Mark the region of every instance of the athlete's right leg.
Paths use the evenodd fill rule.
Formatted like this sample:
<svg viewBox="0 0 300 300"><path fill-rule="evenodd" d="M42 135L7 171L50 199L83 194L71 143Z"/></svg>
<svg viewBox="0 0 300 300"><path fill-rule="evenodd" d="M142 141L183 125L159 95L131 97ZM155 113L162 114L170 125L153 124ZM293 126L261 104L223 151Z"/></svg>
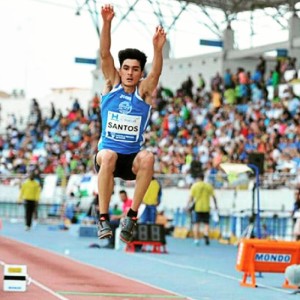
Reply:
<svg viewBox="0 0 300 300"><path fill-rule="evenodd" d="M101 150L97 153L96 160L97 164L101 167L98 173L98 195L99 203L100 219L98 224L99 228L98 232L98 236L100 239L105 238L110 238L112 235L112 231L109 225L109 216L108 218L109 211L109 207L111 196L113 192L114 186L114 178L113 174L118 156L114 151L108 150Z"/></svg>

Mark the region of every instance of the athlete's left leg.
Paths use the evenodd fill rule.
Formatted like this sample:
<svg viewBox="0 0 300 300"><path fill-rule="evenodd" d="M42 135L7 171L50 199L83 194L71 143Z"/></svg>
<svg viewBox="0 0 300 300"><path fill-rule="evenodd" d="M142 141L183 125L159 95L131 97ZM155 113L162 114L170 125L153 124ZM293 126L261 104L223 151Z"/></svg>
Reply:
<svg viewBox="0 0 300 300"><path fill-rule="evenodd" d="M151 181L154 173L154 155L150 152L146 150L142 150L142 151L138 153L133 162L133 166L132 169L134 174L136 174L136 182L132 206L132 210L137 211L139 211L138 210Z"/></svg>
<svg viewBox="0 0 300 300"><path fill-rule="evenodd" d="M137 154L133 162L132 170L135 175L136 173L136 184L133 198L133 202L131 208L122 222L122 229L120 235L121 240L127 243L131 242L133 238L133 230L136 225L137 221L137 213L141 203L148 188L153 176L154 170L154 155L150 152L143 150Z"/></svg>

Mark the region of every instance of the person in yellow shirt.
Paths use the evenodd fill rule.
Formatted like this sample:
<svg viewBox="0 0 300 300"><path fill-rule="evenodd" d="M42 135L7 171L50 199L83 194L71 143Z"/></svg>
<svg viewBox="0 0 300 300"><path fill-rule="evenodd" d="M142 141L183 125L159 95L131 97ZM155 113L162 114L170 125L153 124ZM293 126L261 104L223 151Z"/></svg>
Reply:
<svg viewBox="0 0 300 300"><path fill-rule="evenodd" d="M157 206L160 204L162 192L161 186L159 182L156 178L152 177L152 179L144 197L142 203L145 204L145 208L140 218L140 223L155 224L156 220L157 210Z"/></svg>
<svg viewBox="0 0 300 300"><path fill-rule="evenodd" d="M29 174L29 178L21 185L21 187L19 195L19 200L18 198L19 203L24 202L25 212L25 219L26 231L30 230L34 213L37 207L38 202L40 198L41 187L40 186L39 182L35 180L35 176L33 172Z"/></svg>
<svg viewBox="0 0 300 300"><path fill-rule="evenodd" d="M213 186L209 183L203 181L205 176L202 174L198 174L195 183L191 186L190 190L190 194L188 202L187 207L191 207L191 205L194 201L194 204L192 214L193 231L194 241L196 245L199 245L200 227L201 224L204 224L204 234L205 244L209 246L209 231L210 209L210 199L213 198L216 210L218 209L217 205L217 201L215 195Z"/></svg>

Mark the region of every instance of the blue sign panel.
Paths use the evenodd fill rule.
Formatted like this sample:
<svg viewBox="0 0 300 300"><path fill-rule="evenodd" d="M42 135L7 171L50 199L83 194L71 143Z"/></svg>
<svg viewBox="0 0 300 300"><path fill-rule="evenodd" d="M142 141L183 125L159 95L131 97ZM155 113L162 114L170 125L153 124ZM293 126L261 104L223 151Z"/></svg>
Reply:
<svg viewBox="0 0 300 300"><path fill-rule="evenodd" d="M283 48L281 49L276 49L277 53L277 57L287 57L288 55L288 50Z"/></svg>
<svg viewBox="0 0 300 300"><path fill-rule="evenodd" d="M97 65L95 64L97 63L96 59L87 58L75 57L75 63L91 64Z"/></svg>
<svg viewBox="0 0 300 300"><path fill-rule="evenodd" d="M223 41L217 40L210 40L200 39L200 45L206 46L221 47L222 49L223 45Z"/></svg>

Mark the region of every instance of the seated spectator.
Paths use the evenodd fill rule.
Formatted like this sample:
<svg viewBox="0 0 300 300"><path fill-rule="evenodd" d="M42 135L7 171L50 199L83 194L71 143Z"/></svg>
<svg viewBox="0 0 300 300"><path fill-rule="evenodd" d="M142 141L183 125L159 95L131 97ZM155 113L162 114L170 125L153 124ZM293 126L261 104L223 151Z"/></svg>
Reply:
<svg viewBox="0 0 300 300"><path fill-rule="evenodd" d="M80 211L80 203L73 192L71 192L69 196L63 204L62 207L62 218L66 227L69 228L67 227L71 224L76 224L78 221L78 214Z"/></svg>
<svg viewBox="0 0 300 300"><path fill-rule="evenodd" d="M165 230L165 234L169 235L173 232L174 228L173 224L171 223L172 221L172 219L167 218L164 212L165 211L159 211L157 214L156 221L155 223L159 225L163 225Z"/></svg>
<svg viewBox="0 0 300 300"><path fill-rule="evenodd" d="M99 213L99 206L98 193L94 193L94 197L91 203L87 212L88 213L85 215L95 221L93 222L96 223L100 216Z"/></svg>

